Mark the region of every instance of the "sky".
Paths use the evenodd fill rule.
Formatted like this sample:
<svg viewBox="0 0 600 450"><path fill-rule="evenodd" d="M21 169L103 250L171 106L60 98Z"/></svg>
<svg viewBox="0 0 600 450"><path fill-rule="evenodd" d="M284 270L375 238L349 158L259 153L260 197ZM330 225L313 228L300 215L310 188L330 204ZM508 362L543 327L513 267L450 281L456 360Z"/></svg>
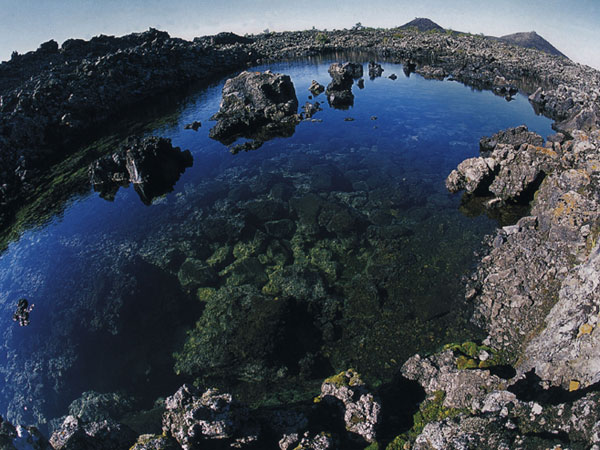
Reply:
<svg viewBox="0 0 600 450"><path fill-rule="evenodd" d="M230 31L240 34L261 32L265 29L276 31L309 29L313 27L330 30L348 28L359 22L365 26L388 28L401 25L417 17L428 17L443 27L460 31L498 36L524 31L535 31L574 61L600 69L600 0L390 0L294 0L195 0L0 0L0 61L8 60L13 50L23 53L37 48L40 43L53 39L60 43L69 38L90 38L98 34L119 35L142 31L152 27L167 31L172 36L188 39L198 36L214 34L223 31Z"/></svg>

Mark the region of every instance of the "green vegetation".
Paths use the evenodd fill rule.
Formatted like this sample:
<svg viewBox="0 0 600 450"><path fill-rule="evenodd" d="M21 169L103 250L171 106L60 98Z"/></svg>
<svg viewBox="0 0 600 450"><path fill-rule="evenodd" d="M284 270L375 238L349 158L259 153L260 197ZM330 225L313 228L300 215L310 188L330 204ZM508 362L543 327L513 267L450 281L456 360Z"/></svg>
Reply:
<svg viewBox="0 0 600 450"><path fill-rule="evenodd" d="M457 356L457 368L461 370L470 369L484 369L500 365L502 361L501 353L485 345L479 345L470 341L459 344L454 343L445 345L443 350L452 350ZM481 359L482 355L486 355L486 359Z"/></svg>
<svg viewBox="0 0 600 450"><path fill-rule="evenodd" d="M386 448L386 450L402 450L409 449L416 438L423 430L425 426L429 423L455 417L459 415L468 413L468 410L444 407L443 404L445 397L445 392L440 390L435 392L421 404L418 412L413 417L413 427L409 430L396 437Z"/></svg>
<svg viewBox="0 0 600 450"><path fill-rule="evenodd" d="M317 44L322 45L326 44L330 42L329 36L327 34L320 32L315 36L315 40Z"/></svg>

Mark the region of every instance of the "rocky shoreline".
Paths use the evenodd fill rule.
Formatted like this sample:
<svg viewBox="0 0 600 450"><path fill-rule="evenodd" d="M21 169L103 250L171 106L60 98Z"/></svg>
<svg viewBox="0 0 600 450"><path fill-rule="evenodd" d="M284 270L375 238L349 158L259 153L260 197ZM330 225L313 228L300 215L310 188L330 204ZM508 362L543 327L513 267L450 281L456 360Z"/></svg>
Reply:
<svg viewBox="0 0 600 450"><path fill-rule="evenodd" d="M446 78L505 96L516 88L526 92L536 110L554 119L558 133L546 141L522 128L502 132L481 141L482 157L463 162L447 181L450 190L466 189L468 197L484 197L485 207L494 210L514 203L531 201L531 213L489 238L489 252L483 258L468 284L466 298L475 306L475 320L490 334L484 342L455 345L436 355L411 357L402 368L403 376L420 384L426 393L412 428L393 439L387 448L600 448L600 422L597 385L600 380L598 317L600 310L600 261L597 238L600 231L600 134L600 72L535 50L517 48L478 36L427 32L404 30L315 31L262 34L249 39L226 34L183 41L154 30L121 38L99 37L88 42L71 40L60 46L46 42L36 52L20 56L0 65L0 149L3 171L0 175L3 209L8 210L31 186L44 165L61 159L88 130L101 126L118 111L155 95L264 61L308 57L344 51L365 52L404 63L425 77ZM193 392L184 387L166 401L165 435L139 437L135 449L257 447L258 437L227 394ZM67 416L50 447L36 431L2 423L0 438L16 447L16 438L33 448L123 448L123 442L133 446L135 435L111 420L85 422L80 418ZM333 396L342 402L346 431L360 430L362 447L377 448L377 400L351 371L324 382L321 397ZM325 429L303 429L304 419L294 417L295 430L279 434L281 448L333 448L341 443ZM242 434L227 433L229 420L241 424ZM210 424L209 431L198 434L199 420Z"/></svg>

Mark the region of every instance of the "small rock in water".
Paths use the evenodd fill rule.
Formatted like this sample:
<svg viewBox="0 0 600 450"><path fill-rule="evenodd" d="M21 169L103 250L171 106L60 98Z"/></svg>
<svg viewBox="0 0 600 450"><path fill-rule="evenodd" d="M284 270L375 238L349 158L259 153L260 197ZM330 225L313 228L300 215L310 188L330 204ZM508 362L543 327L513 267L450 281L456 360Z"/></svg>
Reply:
<svg viewBox="0 0 600 450"><path fill-rule="evenodd" d="M312 82L309 88L308 88L311 93L315 96L319 95L321 93L325 90L325 87L319 83L315 80L312 80Z"/></svg>
<svg viewBox="0 0 600 450"><path fill-rule="evenodd" d="M371 115L370 120L377 120L377 116L372 116Z"/></svg>
<svg viewBox="0 0 600 450"><path fill-rule="evenodd" d="M13 321L18 322L20 326L26 326L30 324L29 316L35 305L33 304L29 305L26 299L23 298L18 301L17 307L13 315Z"/></svg>
<svg viewBox="0 0 600 450"><path fill-rule="evenodd" d="M184 129L191 129L195 131L197 131L201 126L201 122L199 121L194 121L194 122L187 124L184 127Z"/></svg>
<svg viewBox="0 0 600 450"><path fill-rule="evenodd" d="M381 77L384 70L380 64L373 62L375 61L370 61L368 66L369 76L372 79L379 77Z"/></svg>
<svg viewBox="0 0 600 450"><path fill-rule="evenodd" d="M351 117L347 117L343 119L345 120L344 121L348 122L356 120L355 119Z"/></svg>
<svg viewBox="0 0 600 450"><path fill-rule="evenodd" d="M393 75L392 73L389 77L389 79L394 80L395 80L397 79L397 75L393 73Z"/></svg>
<svg viewBox="0 0 600 450"><path fill-rule="evenodd" d="M359 88L360 89L364 89L364 79L362 78L357 81L357 85Z"/></svg>

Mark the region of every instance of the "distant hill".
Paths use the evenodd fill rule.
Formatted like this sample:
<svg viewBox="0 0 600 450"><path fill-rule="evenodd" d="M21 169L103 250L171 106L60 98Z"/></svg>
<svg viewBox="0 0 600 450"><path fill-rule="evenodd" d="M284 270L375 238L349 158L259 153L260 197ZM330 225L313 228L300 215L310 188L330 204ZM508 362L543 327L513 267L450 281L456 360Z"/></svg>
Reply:
<svg viewBox="0 0 600 450"><path fill-rule="evenodd" d="M444 28L429 19L425 18L415 18L415 19L399 27L400 28L415 28L423 32L432 30L445 31Z"/></svg>
<svg viewBox="0 0 600 450"><path fill-rule="evenodd" d="M534 31L529 32L524 32L516 33L496 38L498 40L513 45L540 50L549 54L561 56L567 58L566 56Z"/></svg>

